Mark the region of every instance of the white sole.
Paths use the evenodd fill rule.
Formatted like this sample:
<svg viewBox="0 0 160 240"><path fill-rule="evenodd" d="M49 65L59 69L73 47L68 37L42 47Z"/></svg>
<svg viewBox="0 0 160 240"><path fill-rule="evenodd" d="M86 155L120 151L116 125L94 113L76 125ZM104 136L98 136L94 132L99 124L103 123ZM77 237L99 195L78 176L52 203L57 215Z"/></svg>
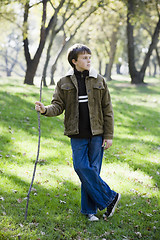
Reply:
<svg viewBox="0 0 160 240"><path fill-rule="evenodd" d="M108 217L112 217L119 202L121 198L121 194L119 192L118 197L118 198L112 210L112 211Z"/></svg>
<svg viewBox="0 0 160 240"><path fill-rule="evenodd" d="M97 217L93 215L92 217L88 219L90 222L99 221L99 217L98 219Z"/></svg>
<svg viewBox="0 0 160 240"><path fill-rule="evenodd" d="M118 198L109 216L106 216L106 214L103 214L104 219L106 217L110 218L108 217L112 217L119 202L121 198L121 194L119 192L118 197Z"/></svg>

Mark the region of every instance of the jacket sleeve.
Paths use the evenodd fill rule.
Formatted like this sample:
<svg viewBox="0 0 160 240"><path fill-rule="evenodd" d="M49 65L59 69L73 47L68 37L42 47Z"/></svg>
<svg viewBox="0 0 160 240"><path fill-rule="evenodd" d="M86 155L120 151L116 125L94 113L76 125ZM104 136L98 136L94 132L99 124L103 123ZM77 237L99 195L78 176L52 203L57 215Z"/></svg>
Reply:
<svg viewBox="0 0 160 240"><path fill-rule="evenodd" d="M64 109L65 109L64 98L63 90L61 88L61 83L59 82L61 82L60 80L57 84L57 85L55 89L51 103L51 105L46 106L46 111L45 116L51 117L61 115L59 114L63 113Z"/></svg>
<svg viewBox="0 0 160 240"><path fill-rule="evenodd" d="M103 96L102 101L102 107L104 123L104 139L113 139L114 127L114 118L112 105L111 100L110 94L106 83L105 82L104 80L104 85L105 87Z"/></svg>

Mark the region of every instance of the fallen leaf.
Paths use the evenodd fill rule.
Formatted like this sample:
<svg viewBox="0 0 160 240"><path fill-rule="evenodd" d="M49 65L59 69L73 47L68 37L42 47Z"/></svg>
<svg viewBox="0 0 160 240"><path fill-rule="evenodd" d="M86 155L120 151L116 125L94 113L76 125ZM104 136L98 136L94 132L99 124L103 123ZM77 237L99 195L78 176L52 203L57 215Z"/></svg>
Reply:
<svg viewBox="0 0 160 240"><path fill-rule="evenodd" d="M41 185L41 182L38 181L35 183Z"/></svg>
<svg viewBox="0 0 160 240"><path fill-rule="evenodd" d="M151 227L149 225L147 228L148 231L151 231Z"/></svg>
<svg viewBox="0 0 160 240"><path fill-rule="evenodd" d="M58 195L55 195L55 197L59 197L59 193Z"/></svg>
<svg viewBox="0 0 160 240"><path fill-rule="evenodd" d="M154 216L152 214L148 213L146 213L146 216L150 217Z"/></svg>
<svg viewBox="0 0 160 240"><path fill-rule="evenodd" d="M36 192L37 190L35 188L31 188L31 192L32 191Z"/></svg>
<svg viewBox="0 0 160 240"><path fill-rule="evenodd" d="M142 238L142 234L139 232L135 232L135 234L136 234L138 238Z"/></svg>
<svg viewBox="0 0 160 240"><path fill-rule="evenodd" d="M128 240L130 239L126 236L121 236L124 238L121 240Z"/></svg>
<svg viewBox="0 0 160 240"><path fill-rule="evenodd" d="M156 226L153 226L153 230L156 230Z"/></svg>
<svg viewBox="0 0 160 240"><path fill-rule="evenodd" d="M49 181L50 180L45 180L45 183L48 183Z"/></svg>
<svg viewBox="0 0 160 240"><path fill-rule="evenodd" d="M17 193L19 191L12 189L13 193Z"/></svg>

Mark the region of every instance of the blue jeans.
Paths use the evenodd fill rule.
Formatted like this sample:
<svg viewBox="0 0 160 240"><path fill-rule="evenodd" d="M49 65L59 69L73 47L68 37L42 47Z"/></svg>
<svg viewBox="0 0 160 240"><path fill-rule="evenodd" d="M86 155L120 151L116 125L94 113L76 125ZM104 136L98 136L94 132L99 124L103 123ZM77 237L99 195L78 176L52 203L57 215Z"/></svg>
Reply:
<svg viewBox="0 0 160 240"><path fill-rule="evenodd" d="M100 136L93 136L95 137L85 139L75 138L71 138L71 144L73 156L73 162L74 168L81 182L81 213L86 214L97 214L97 209L102 210L106 208L114 199L117 193L110 189L110 187L101 179L100 174L102 162L103 154L103 150L102 146L103 138Z"/></svg>

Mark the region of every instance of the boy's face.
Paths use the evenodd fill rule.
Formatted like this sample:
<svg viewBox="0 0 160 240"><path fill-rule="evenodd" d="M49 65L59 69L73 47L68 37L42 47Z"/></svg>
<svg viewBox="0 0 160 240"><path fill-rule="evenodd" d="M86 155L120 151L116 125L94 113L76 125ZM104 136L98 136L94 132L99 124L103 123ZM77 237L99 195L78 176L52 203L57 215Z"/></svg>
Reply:
<svg viewBox="0 0 160 240"><path fill-rule="evenodd" d="M86 51L85 53L79 54L77 60L73 59L72 61L74 64L77 70L81 72L85 70L89 70L88 71L90 70L91 62L91 54L88 54Z"/></svg>

